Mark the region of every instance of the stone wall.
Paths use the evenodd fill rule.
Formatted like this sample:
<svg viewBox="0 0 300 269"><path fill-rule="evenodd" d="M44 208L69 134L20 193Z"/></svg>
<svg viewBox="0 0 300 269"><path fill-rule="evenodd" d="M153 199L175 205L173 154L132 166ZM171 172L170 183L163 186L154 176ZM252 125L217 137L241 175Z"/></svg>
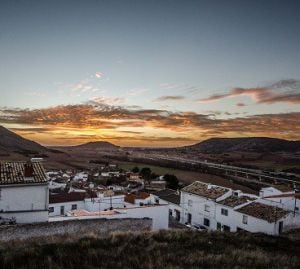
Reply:
<svg viewBox="0 0 300 269"><path fill-rule="evenodd" d="M133 232L138 231L146 231L151 230L152 224L152 219L111 219L110 220L104 219L80 220L71 220L67 221L51 222L35 224L28 224L0 227L0 241L21 240L45 236L51 236L68 235L72 236L81 237L92 235L105 236L112 232L118 231L125 232L129 231Z"/></svg>

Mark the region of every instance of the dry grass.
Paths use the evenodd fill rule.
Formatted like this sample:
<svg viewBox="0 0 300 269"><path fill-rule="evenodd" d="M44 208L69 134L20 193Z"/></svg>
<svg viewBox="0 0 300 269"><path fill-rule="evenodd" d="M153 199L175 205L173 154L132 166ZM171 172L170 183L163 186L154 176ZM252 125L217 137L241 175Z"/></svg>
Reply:
<svg viewBox="0 0 300 269"><path fill-rule="evenodd" d="M53 237L5 244L0 245L0 268L123 268L173 268L252 268L299 268L300 241L291 241L285 238L278 238L260 235L212 233L203 233L181 230L168 231L140 233L114 233L106 238L100 238L94 235L87 238Z"/></svg>

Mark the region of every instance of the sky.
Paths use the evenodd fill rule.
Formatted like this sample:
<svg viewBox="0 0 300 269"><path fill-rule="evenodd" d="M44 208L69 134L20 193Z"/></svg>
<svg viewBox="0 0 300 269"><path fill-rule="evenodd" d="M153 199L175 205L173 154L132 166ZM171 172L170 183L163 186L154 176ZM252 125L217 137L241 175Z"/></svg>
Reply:
<svg viewBox="0 0 300 269"><path fill-rule="evenodd" d="M168 147L188 145L213 137L232 137L263 136L300 140L300 1L260 0L195 1L189 0L85 1L51 0L47 1L13 0L0 0L0 124L25 137L45 145L75 145L90 141L105 140L121 146L133 146Z"/></svg>

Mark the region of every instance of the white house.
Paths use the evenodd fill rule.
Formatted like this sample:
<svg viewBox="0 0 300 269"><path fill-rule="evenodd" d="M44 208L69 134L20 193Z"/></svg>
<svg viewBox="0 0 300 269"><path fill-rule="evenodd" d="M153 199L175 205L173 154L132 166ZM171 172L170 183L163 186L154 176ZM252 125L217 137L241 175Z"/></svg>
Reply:
<svg viewBox="0 0 300 269"><path fill-rule="evenodd" d="M296 193L295 189L294 191L283 192L273 187L265 187L267 188L262 188L259 193L259 196L264 204L268 201L272 203L270 204L276 205L285 209L295 212L295 214L300 214L300 193Z"/></svg>
<svg viewBox="0 0 300 269"><path fill-rule="evenodd" d="M68 211L80 209L85 209L85 205L84 200L86 196L86 193L78 192L69 192L71 193L63 192L59 192L61 193L54 194L50 194L49 199L49 217L63 215L67 214Z"/></svg>
<svg viewBox="0 0 300 269"><path fill-rule="evenodd" d="M181 217L180 197L180 192L175 190L169 189L165 189L151 194L151 200L153 203L160 204L167 204L169 209L169 216L175 220L179 222Z"/></svg>
<svg viewBox="0 0 300 269"><path fill-rule="evenodd" d="M273 235L277 235L284 231L300 227L300 219L299 215L273 202L258 197L250 194L245 194L240 191L235 191L225 188L200 182L196 182L184 188L181 193L181 199L180 204L182 208L182 215L181 222L204 228L211 230L215 230L230 231L234 232L238 231L259 232Z"/></svg>
<svg viewBox="0 0 300 269"><path fill-rule="evenodd" d="M130 203L136 205L143 205L150 204L151 202L151 198L149 193L145 192L139 192L135 193L127 193L125 196L125 202Z"/></svg>
<svg viewBox="0 0 300 269"><path fill-rule="evenodd" d="M86 210L91 212L107 210L113 208L124 208L125 205L124 200L124 194L116 194L112 191L108 191L89 194L85 192L73 192L65 193L67 192L62 192L55 194L50 194L49 211L49 217L64 215L68 214L69 211L76 210Z"/></svg>
<svg viewBox="0 0 300 269"><path fill-rule="evenodd" d="M74 181L87 181L88 179L88 173L83 171L84 172L80 172L76 173L74 177L73 178Z"/></svg>
<svg viewBox="0 0 300 269"><path fill-rule="evenodd" d="M231 196L232 190L227 188L205 183L198 181L196 181L190 185L185 187L181 190L181 194L180 205L182 210L181 219L181 223L194 225L199 227L203 226L209 229L217 229L217 222L215 217L216 207L216 202L217 202Z"/></svg>
<svg viewBox="0 0 300 269"><path fill-rule="evenodd" d="M6 219L16 218L15 219L17 223L23 223L44 222L48 221L48 198L49 194L47 178L42 164L38 162L0 162L0 217Z"/></svg>
<svg viewBox="0 0 300 269"><path fill-rule="evenodd" d="M164 229L168 229L169 224L168 209L168 205L149 205L139 206L131 204L127 204L127 207L104 211L96 211L92 212L87 210L75 210L68 212L67 216L52 217L48 220L53 221L61 221L79 219L96 219L100 218L111 219L133 218L138 219L148 218L152 220L152 229L155 230Z"/></svg>
<svg viewBox="0 0 300 269"><path fill-rule="evenodd" d="M217 230L237 232L237 231L260 232L273 235L279 234L284 230L286 225L289 225L291 221L291 217L289 212L281 208L270 205L263 204L258 201L257 197L241 194L240 196L233 195L217 203L216 210Z"/></svg>

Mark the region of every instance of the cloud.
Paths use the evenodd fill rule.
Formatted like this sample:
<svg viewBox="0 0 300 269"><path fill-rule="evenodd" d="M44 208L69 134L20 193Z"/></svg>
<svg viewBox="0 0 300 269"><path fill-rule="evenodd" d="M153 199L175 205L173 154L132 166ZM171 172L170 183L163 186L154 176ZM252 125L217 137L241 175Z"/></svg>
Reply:
<svg viewBox="0 0 300 269"><path fill-rule="evenodd" d="M102 78L103 77L103 73L98 71L98 72L95 73L95 77L98 78Z"/></svg>
<svg viewBox="0 0 300 269"><path fill-rule="evenodd" d="M148 91L148 89L142 88L140 89L132 89L128 91L127 90L127 95L134 96L138 96Z"/></svg>
<svg viewBox="0 0 300 269"><path fill-rule="evenodd" d="M123 104L124 103L126 99L122 97L107 97L101 96L99 97L94 97L87 103L94 105L101 105L103 104L112 106L115 105Z"/></svg>
<svg viewBox="0 0 300 269"><path fill-rule="evenodd" d="M158 102L171 101L181 101L185 99L185 97L183 96L173 95L175 96L162 96L154 100L154 102Z"/></svg>
<svg viewBox="0 0 300 269"><path fill-rule="evenodd" d="M245 105L247 104L240 102L236 104L236 106L241 107L247 106Z"/></svg>
<svg viewBox="0 0 300 269"><path fill-rule="evenodd" d="M196 87L188 84L184 84L166 83L161 83L163 84L159 84L159 87L164 90L170 90L182 92L189 94L195 93L199 91L200 90Z"/></svg>
<svg viewBox="0 0 300 269"><path fill-rule="evenodd" d="M271 104L281 102L286 102L292 104L300 104L300 81L293 79L287 80L282 80L275 83L269 86L252 88L235 88L231 89L228 93L211 95L207 98L197 100L197 102L202 103L207 103L217 101L226 98L230 98L240 96L247 96L254 100L258 104ZM282 90L279 93L278 90Z"/></svg>
<svg viewBox="0 0 300 269"><path fill-rule="evenodd" d="M67 89L73 93L77 94L88 92L95 92L100 90L99 87L99 83L98 79L103 78L103 73L98 71L94 74L87 77L75 83L66 84L65 87Z"/></svg>
<svg viewBox="0 0 300 269"><path fill-rule="evenodd" d="M54 130L66 130L70 128L81 132L86 131L90 132L107 130L114 134L118 134L120 128L129 128L133 131L153 130L151 132L160 133L160 137L168 137L169 132L193 139L203 139L207 136L213 136L213 134L220 136L268 136L286 138L300 139L300 112L296 112L273 114L266 114L224 119L215 117L215 116L188 111L176 112L166 110L152 109L132 109L120 106L113 106L99 100L98 102L90 101L82 104L51 107L39 109L5 108L0 108L0 123L7 124L17 124L22 127L27 125L34 126L38 128L51 128ZM139 134L131 134L138 139Z"/></svg>

